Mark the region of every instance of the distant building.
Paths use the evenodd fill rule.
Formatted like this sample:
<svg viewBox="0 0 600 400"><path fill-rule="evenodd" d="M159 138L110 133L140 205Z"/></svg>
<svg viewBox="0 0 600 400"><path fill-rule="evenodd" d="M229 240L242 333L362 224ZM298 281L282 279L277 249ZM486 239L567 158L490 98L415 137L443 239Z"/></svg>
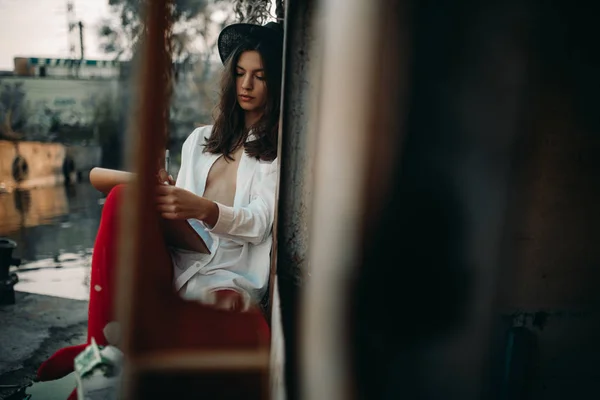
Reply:
<svg viewBox="0 0 600 400"><path fill-rule="evenodd" d="M75 78L84 79L115 79L120 76L121 66L119 61L94 60L63 59L32 57L14 57L14 76L31 77Z"/></svg>
<svg viewBox="0 0 600 400"><path fill-rule="evenodd" d="M118 120L120 136L128 119L125 114L133 99L137 83L135 63L127 60L119 61L82 60L34 57L14 57L14 71L0 75L2 85L12 90L23 97L20 111L26 120L26 125L21 128L30 140L57 140L76 143L95 141L100 133L98 126L102 124L98 118L113 118ZM222 70L220 62L195 57L190 62L174 64L172 104L170 111L170 138L175 141L182 140L199 124L209 124L212 120L212 113L218 97L218 72Z"/></svg>

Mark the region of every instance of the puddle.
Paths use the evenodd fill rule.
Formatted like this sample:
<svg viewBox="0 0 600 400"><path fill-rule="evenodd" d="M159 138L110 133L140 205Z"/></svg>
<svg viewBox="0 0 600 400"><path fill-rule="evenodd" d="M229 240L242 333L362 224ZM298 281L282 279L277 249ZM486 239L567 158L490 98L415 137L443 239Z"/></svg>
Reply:
<svg viewBox="0 0 600 400"><path fill-rule="evenodd" d="M15 392L5 399L16 400L66 400L75 388L76 384L75 374L72 373L62 378L54 381L44 382L37 382L18 393Z"/></svg>
<svg viewBox="0 0 600 400"><path fill-rule="evenodd" d="M23 264L19 268L12 267L11 272L17 272L19 281L15 286L15 290L25 292L82 300L87 300L89 296L89 277L92 250L100 219L103 196L87 182L68 187L62 186L48 187L10 193L0 194L0 236L14 240L18 246L13 256L21 259Z"/></svg>

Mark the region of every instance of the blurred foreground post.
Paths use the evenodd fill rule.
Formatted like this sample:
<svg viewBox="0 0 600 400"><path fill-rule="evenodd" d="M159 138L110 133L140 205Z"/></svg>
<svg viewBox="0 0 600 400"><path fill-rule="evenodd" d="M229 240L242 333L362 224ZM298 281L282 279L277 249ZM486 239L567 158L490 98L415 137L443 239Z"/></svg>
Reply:
<svg viewBox="0 0 600 400"><path fill-rule="evenodd" d="M249 313L228 313L180 298L173 287L171 264L168 253L154 250L165 247L155 206L156 173L165 149L168 122L168 110L172 68L170 48L171 28L171 3L166 0L146 1L145 18L145 31L137 97L138 108L134 113L130 137L131 161L138 178L127 189L128 196L121 218L118 276L117 316L122 328L121 346L126 356L123 399L132 399L201 397L206 398L235 398L262 399L268 396L269 343L257 333L256 316ZM249 329L250 335L236 335L236 329Z"/></svg>
<svg viewBox="0 0 600 400"><path fill-rule="evenodd" d="M453 2L371 2L330 0L325 2L323 67L316 152L314 202L310 241L311 280L304 297L302 355L305 398L532 399L543 398L598 397L600 390L594 380L596 365L600 364L598 275L600 228L598 171L600 144L597 91L600 87L600 58L591 38L599 37L591 6L564 1L545 3L531 1Z"/></svg>
<svg viewBox="0 0 600 400"><path fill-rule="evenodd" d="M288 400L299 399L300 379L299 359L301 342L300 319L300 294L310 278L309 255L309 225L311 213L314 178L316 116L319 108L319 76L321 47L320 20L322 13L317 0L293 0L285 2L285 26L286 30L283 91L282 96L282 116L279 143L280 184L278 190L277 221L275 225L273 261L276 265L271 279L277 281L277 292L273 294L272 329L273 342L272 349L274 366L271 378L275 384L285 388Z"/></svg>

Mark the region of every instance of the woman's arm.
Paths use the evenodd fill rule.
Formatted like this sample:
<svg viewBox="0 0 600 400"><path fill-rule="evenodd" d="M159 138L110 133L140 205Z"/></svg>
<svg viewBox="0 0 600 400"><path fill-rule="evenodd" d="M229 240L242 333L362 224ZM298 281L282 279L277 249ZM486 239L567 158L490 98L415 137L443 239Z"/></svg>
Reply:
<svg viewBox="0 0 600 400"><path fill-rule="evenodd" d="M107 194L116 186L120 184L127 184L132 182L135 175L129 172L109 169L101 168L93 168L90 172L89 176L90 182L97 190L105 194Z"/></svg>
<svg viewBox="0 0 600 400"><path fill-rule="evenodd" d="M186 219L193 218L202 221L212 233L222 236L240 239L256 244L265 240L271 232L274 217L275 201L278 174L277 159L267 164L262 164L258 168L262 170L251 190L251 201L246 207L229 207L196 195L184 189L187 180L192 179L193 172L191 168L192 156L192 148L198 141L198 135L204 136L202 131L198 129L189 136L182 148L182 163L177 177L176 186L158 186L157 191L157 197L158 209L166 219Z"/></svg>
<svg viewBox="0 0 600 400"><path fill-rule="evenodd" d="M256 183L251 192L251 201L246 207L231 207L216 203L215 204L218 209L217 217L214 221L215 214L208 215L209 219L204 220L210 231L218 235L235 239L241 239L257 245L262 242L267 238L271 231L274 217L276 188L278 175L277 160L275 160L267 168L266 172L260 176L260 181Z"/></svg>
<svg viewBox="0 0 600 400"><path fill-rule="evenodd" d="M268 168L267 172L261 176L259 181L251 191L252 200L246 207L228 207L199 196L180 187L164 185L157 186L157 206L163 217L167 219L185 219L194 218L202 221L212 233L234 239L241 239L254 244L258 244L264 241L270 233L274 218L275 198L275 193L277 182L277 164L275 160Z"/></svg>
<svg viewBox="0 0 600 400"><path fill-rule="evenodd" d="M200 220L210 225L214 225L218 218L218 208L214 202L199 196L185 189L186 185L186 181L192 179L193 169L191 165L193 161L192 153L193 147L198 145L198 140L204 140L206 133L202 128L198 128L191 133L185 141L182 147L181 156L181 163L176 182L169 179L168 184L157 188L157 197L158 209L166 219L188 219L192 218Z"/></svg>

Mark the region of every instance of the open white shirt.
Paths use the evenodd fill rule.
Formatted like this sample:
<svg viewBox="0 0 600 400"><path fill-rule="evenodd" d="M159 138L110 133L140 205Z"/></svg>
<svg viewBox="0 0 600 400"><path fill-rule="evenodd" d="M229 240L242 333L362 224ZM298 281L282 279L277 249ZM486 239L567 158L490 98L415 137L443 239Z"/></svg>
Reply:
<svg viewBox="0 0 600 400"><path fill-rule="evenodd" d="M219 213L218 221L212 229L207 229L213 240L210 255L192 252L179 249L170 249L174 266L175 288L180 291L183 298L198 300L207 303L213 303L213 291L221 289L232 289L243 295L247 306L250 301L259 302L267 288L270 266L270 259L277 179L277 160L265 162L252 158L243 151L238 167L233 208L218 203ZM211 135L212 125L195 129L183 144L181 166L176 182L177 186L202 196L204 192L209 172L214 163L221 155L204 152L204 142ZM248 140L253 139L251 134Z"/></svg>

